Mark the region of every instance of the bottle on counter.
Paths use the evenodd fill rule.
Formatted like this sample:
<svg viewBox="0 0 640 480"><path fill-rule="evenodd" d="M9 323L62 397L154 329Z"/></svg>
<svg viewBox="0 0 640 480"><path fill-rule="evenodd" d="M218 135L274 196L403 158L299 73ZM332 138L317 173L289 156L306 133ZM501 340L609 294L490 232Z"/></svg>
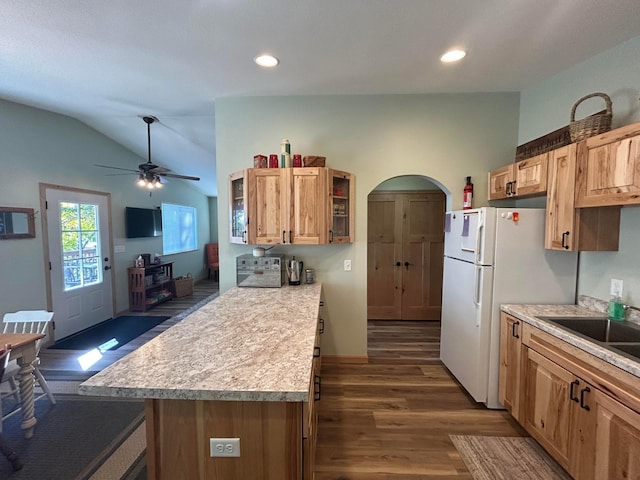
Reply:
<svg viewBox="0 0 640 480"><path fill-rule="evenodd" d="M608 309L608 318L613 321L625 321L625 309L623 304L622 299L619 295L613 295L609 302Z"/></svg>
<svg viewBox="0 0 640 480"><path fill-rule="evenodd" d="M288 139L283 139L281 143L281 168L287 168L291 167L291 155L290 144Z"/></svg>

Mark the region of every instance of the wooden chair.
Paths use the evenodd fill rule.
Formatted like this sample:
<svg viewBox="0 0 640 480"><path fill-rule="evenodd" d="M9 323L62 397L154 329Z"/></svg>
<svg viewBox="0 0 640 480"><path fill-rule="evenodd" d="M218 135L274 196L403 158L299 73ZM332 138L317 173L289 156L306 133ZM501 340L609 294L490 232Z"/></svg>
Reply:
<svg viewBox="0 0 640 480"><path fill-rule="evenodd" d="M11 448L0 432L0 450L2 453L12 465L13 470L16 471L20 470L23 466L15 451ZM6 346L0 350L0 383L2 380L4 372L9 360L10 346Z"/></svg>
<svg viewBox="0 0 640 480"><path fill-rule="evenodd" d="M42 310L34 310L32 311L21 311L5 314L3 320L3 333L38 333L46 335L48 330L49 325L55 313ZM20 403L19 388L16 378L20 368L15 360L8 363L4 372L4 377L1 383L8 383L10 387L9 391L0 393L0 433L1 431L1 419L8 417L2 414L2 399L7 397L13 395L17 402ZM36 401L46 395L54 406L56 401L47 383L39 369L40 360L38 356L43 339L36 341L36 358L33 364L36 383L44 392L35 398Z"/></svg>
<svg viewBox="0 0 640 480"><path fill-rule="evenodd" d="M209 243L205 245L205 249L207 261L208 271L208 279L210 279L211 271L214 270L214 280L219 282L219 247L218 243Z"/></svg>

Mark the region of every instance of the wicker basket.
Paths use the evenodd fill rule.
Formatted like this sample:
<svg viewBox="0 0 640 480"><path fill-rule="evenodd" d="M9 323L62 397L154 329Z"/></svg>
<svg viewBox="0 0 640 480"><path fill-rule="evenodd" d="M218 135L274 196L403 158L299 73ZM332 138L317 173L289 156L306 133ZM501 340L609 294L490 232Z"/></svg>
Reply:
<svg viewBox="0 0 640 480"><path fill-rule="evenodd" d="M607 94L601 93L593 93L580 98L574 105L571 112L570 123L570 134L572 142L576 142L592 136L607 132L611 129L612 111L612 103L610 98ZM601 113L589 116L581 120L575 121L575 114L577 106L583 101L593 97L600 97L604 99L606 103L606 109L605 113Z"/></svg>
<svg viewBox="0 0 640 480"><path fill-rule="evenodd" d="M193 294L193 278L179 278L174 280L174 287L175 297L178 298L191 295Z"/></svg>

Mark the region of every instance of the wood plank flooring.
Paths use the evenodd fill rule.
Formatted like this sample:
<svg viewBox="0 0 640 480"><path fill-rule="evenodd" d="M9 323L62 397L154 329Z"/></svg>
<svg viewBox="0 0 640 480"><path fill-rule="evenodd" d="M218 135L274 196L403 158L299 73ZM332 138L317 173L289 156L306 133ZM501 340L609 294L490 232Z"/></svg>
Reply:
<svg viewBox="0 0 640 480"><path fill-rule="evenodd" d="M315 480L363 480L472 479L450 439L448 434L504 436L527 436L506 411L490 411L470 398L439 361L439 322L368 321L369 364L322 364L322 394L320 403L315 475Z"/></svg>

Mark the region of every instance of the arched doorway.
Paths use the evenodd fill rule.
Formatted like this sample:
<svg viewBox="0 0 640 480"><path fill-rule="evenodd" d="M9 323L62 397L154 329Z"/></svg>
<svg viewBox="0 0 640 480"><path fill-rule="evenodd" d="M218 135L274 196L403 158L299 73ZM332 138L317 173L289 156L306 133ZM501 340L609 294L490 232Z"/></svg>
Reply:
<svg viewBox="0 0 640 480"><path fill-rule="evenodd" d="M442 275L444 236L444 216L446 205L446 196L439 184L427 177L416 175L407 175L390 179L381 183L368 196L367 249L367 317L371 320L440 320L442 292Z"/></svg>

